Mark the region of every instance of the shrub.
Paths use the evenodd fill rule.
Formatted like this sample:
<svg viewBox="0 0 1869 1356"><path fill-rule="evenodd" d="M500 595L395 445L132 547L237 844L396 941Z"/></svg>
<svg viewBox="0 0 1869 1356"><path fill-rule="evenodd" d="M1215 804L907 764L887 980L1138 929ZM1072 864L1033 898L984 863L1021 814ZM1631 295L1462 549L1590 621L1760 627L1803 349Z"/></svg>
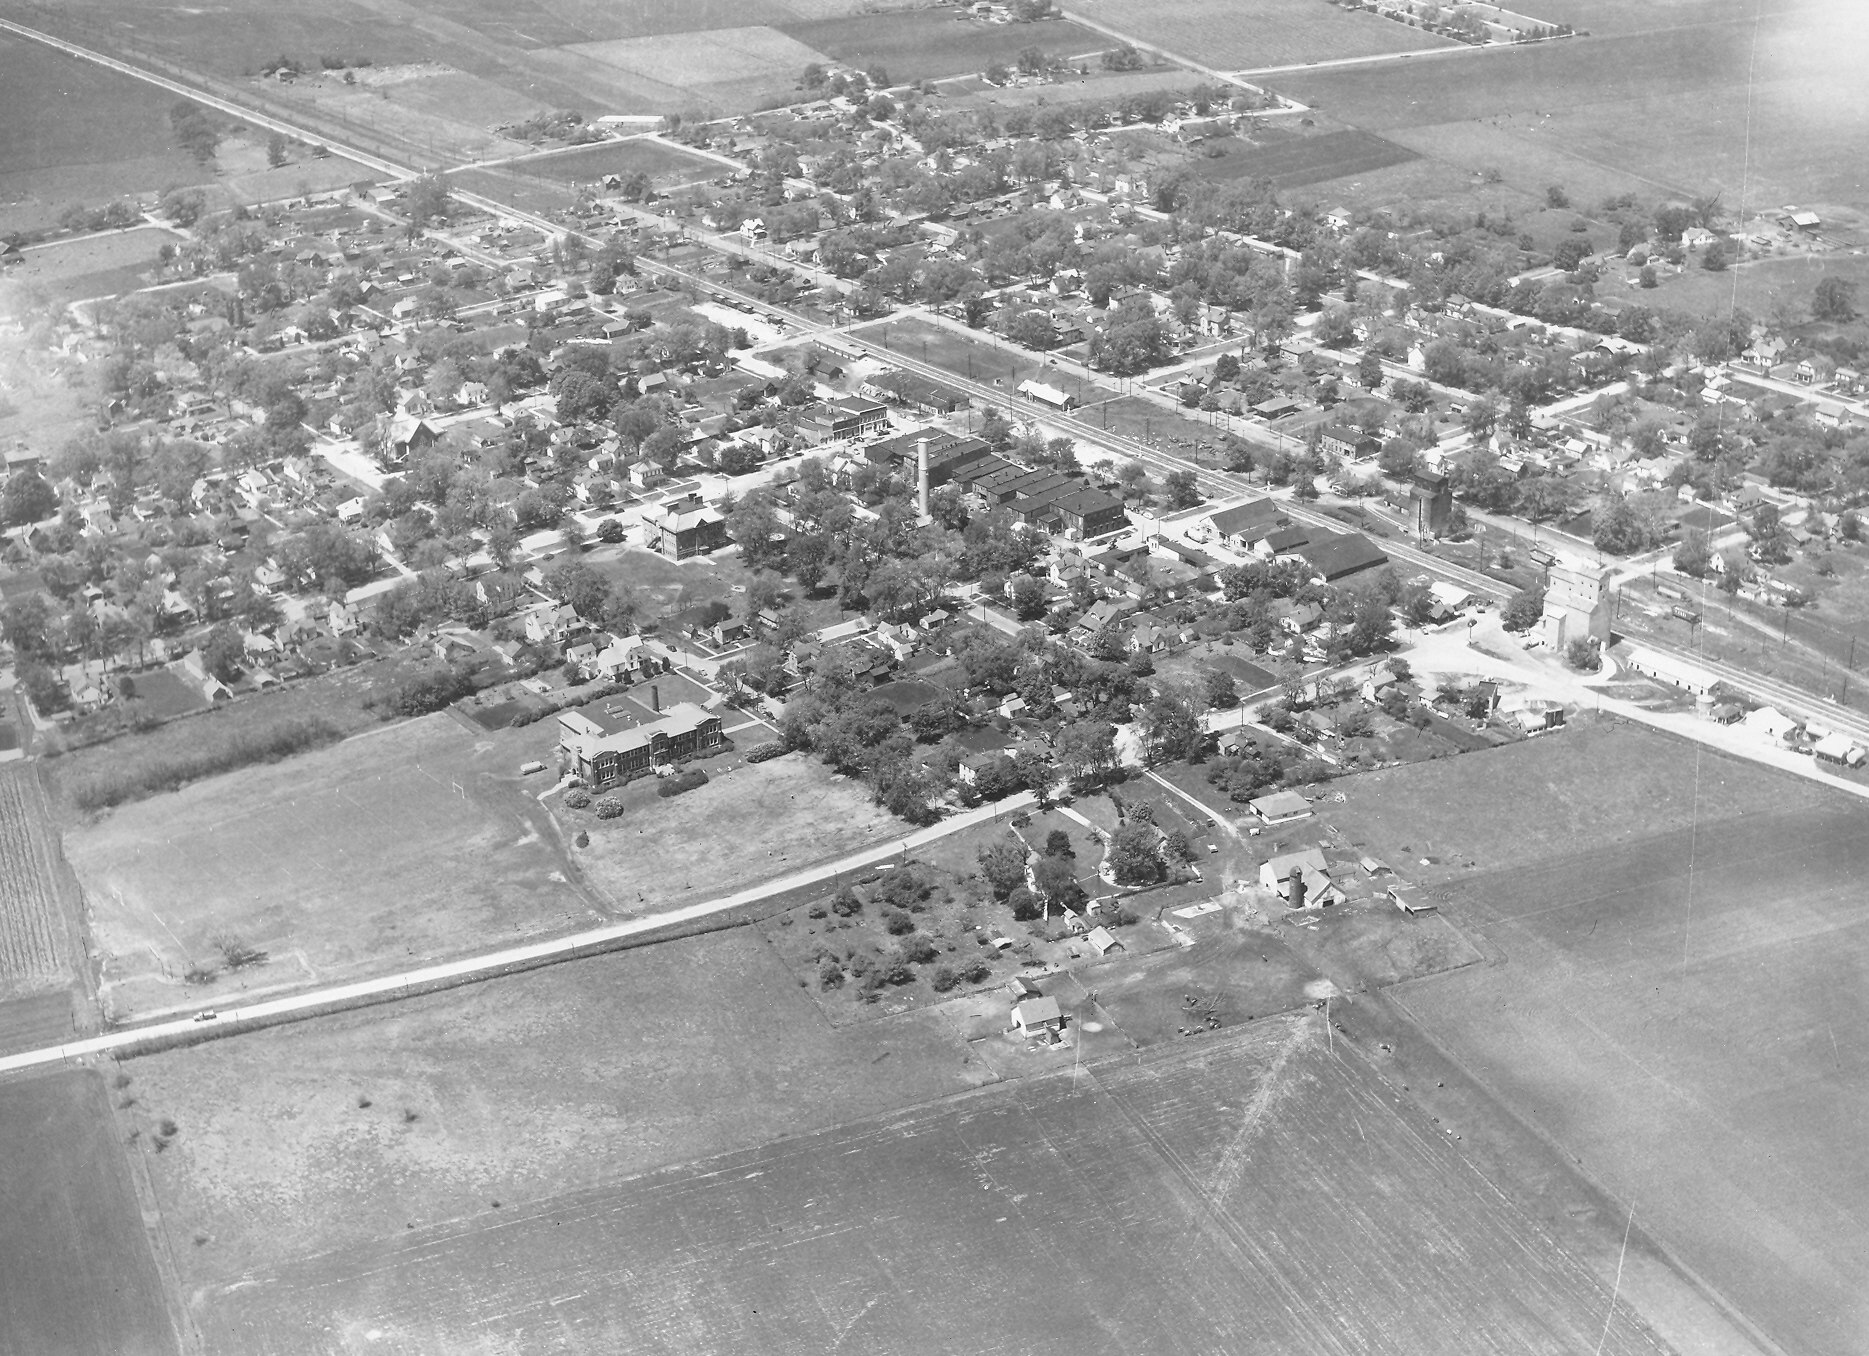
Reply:
<svg viewBox="0 0 1869 1356"><path fill-rule="evenodd" d="M911 934L905 938L901 946L901 958L912 964L926 964L936 959L938 952L931 939L921 934Z"/></svg>
<svg viewBox="0 0 1869 1356"><path fill-rule="evenodd" d="M899 986L913 982L914 972L906 962L898 961L890 965L881 977L889 984Z"/></svg>
<svg viewBox="0 0 1869 1356"><path fill-rule="evenodd" d="M574 840L574 846L581 848L585 848L589 846L590 839L587 831L580 830Z"/></svg>
<svg viewBox="0 0 1869 1356"><path fill-rule="evenodd" d="M760 763L780 756L787 751L783 743L776 741L755 747L745 755L745 762L749 764Z"/></svg>
<svg viewBox="0 0 1869 1356"><path fill-rule="evenodd" d="M625 806L621 800L612 796L606 796L597 801L595 805L595 815L601 820L609 820L621 816L624 812Z"/></svg>
<svg viewBox="0 0 1869 1356"><path fill-rule="evenodd" d="M213 982L217 977L217 971L211 966L196 964L190 967L184 974L184 982L191 985L205 985Z"/></svg>
<svg viewBox="0 0 1869 1356"><path fill-rule="evenodd" d="M931 985L936 992L946 992L954 988L960 981L959 975L949 966L943 965L935 968L931 977Z"/></svg>
<svg viewBox="0 0 1869 1356"><path fill-rule="evenodd" d="M907 912L895 907L885 907L882 914L885 929L889 934L898 936L905 935L913 931L915 926L914 921Z"/></svg>
<svg viewBox="0 0 1869 1356"><path fill-rule="evenodd" d="M565 793L563 800L566 807L573 810L581 810L587 808L592 802L593 797L589 791L581 787L575 787Z"/></svg>
<svg viewBox="0 0 1869 1356"><path fill-rule="evenodd" d="M131 751L105 770L74 780L68 792L79 809L100 810L161 791L172 791L189 782L257 763L274 761L340 740L344 733L331 721L318 717L295 717L248 729L206 729L197 722L190 730L192 737L184 749Z"/></svg>
<svg viewBox="0 0 1869 1356"><path fill-rule="evenodd" d="M830 907L832 912L839 917L848 917L861 913L862 901L850 887L846 885L839 890L832 900Z"/></svg>
<svg viewBox="0 0 1869 1356"><path fill-rule="evenodd" d="M1125 906L1118 909L1115 916L1114 922L1116 926L1132 926L1138 922L1138 917L1132 910Z"/></svg>
<svg viewBox="0 0 1869 1356"><path fill-rule="evenodd" d="M1029 921L1041 917L1042 910L1036 898L1028 888L1022 886L1011 891L1007 897L1015 921Z"/></svg>
<svg viewBox="0 0 1869 1356"><path fill-rule="evenodd" d="M672 797L696 789L710 781L707 773L699 768L689 768L671 777L663 778L657 788L657 796L665 798Z"/></svg>
<svg viewBox="0 0 1869 1356"><path fill-rule="evenodd" d="M819 988L825 992L842 986L845 976L842 967L833 959L826 957L820 963L818 970Z"/></svg>
<svg viewBox="0 0 1869 1356"><path fill-rule="evenodd" d="M961 973L962 979L968 983L981 983L991 975L991 966L984 959L975 959L966 965Z"/></svg>

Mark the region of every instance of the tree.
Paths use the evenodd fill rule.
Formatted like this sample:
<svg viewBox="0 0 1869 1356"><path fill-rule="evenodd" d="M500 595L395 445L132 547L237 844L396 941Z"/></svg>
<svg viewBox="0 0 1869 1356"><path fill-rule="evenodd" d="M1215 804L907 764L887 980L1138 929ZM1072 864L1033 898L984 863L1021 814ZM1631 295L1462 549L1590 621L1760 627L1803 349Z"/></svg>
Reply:
<svg viewBox="0 0 1869 1356"><path fill-rule="evenodd" d="M1610 495L1593 518L1593 542L1599 550L1616 555L1629 555L1649 548L1654 542L1654 533L1650 523L1619 495Z"/></svg>
<svg viewBox="0 0 1869 1356"><path fill-rule="evenodd" d="M1187 468L1168 472L1163 479L1163 485L1171 509L1180 510L1196 507L1203 501L1195 472Z"/></svg>
<svg viewBox="0 0 1869 1356"><path fill-rule="evenodd" d="M268 165L273 168L279 168L287 164L288 152L288 142L282 133L274 132L269 136L266 146Z"/></svg>
<svg viewBox="0 0 1869 1356"><path fill-rule="evenodd" d="M1131 822L1118 828L1112 837L1108 857L1117 885L1146 885L1161 880L1163 867L1158 851L1158 833L1152 824Z"/></svg>
<svg viewBox="0 0 1869 1356"><path fill-rule="evenodd" d="M1679 543L1673 555L1673 565L1677 571L1695 578L1703 577L1711 570L1712 553L1707 533L1688 533Z"/></svg>
<svg viewBox="0 0 1869 1356"><path fill-rule="evenodd" d="M411 231L420 232L432 221L450 216L453 203L447 180L439 175L428 175L414 180L408 187L406 213Z"/></svg>
<svg viewBox="0 0 1869 1356"><path fill-rule="evenodd" d="M1026 855L1022 848L1006 842L994 842L980 849L978 855L982 875L992 890L995 898L1004 900L1015 888L1023 886L1025 879Z"/></svg>
<svg viewBox="0 0 1869 1356"><path fill-rule="evenodd" d="M213 159L218 149L220 135L203 108L191 100L183 100L174 105L170 112L171 127L179 145L199 163L206 164Z"/></svg>
<svg viewBox="0 0 1869 1356"><path fill-rule="evenodd" d="M554 566L546 572L544 582L548 591L563 603L570 606L584 619L593 621L599 618L610 595L610 582L590 566L580 561L567 561Z"/></svg>
<svg viewBox="0 0 1869 1356"><path fill-rule="evenodd" d="M1367 389L1373 391L1380 387L1384 379L1384 373L1379 355L1372 349L1365 349L1358 361L1356 369L1357 381Z"/></svg>
<svg viewBox="0 0 1869 1356"><path fill-rule="evenodd" d="M1204 693L1208 706L1217 709L1229 709L1238 705L1239 699L1236 682L1231 674L1222 669L1209 669L1204 676Z"/></svg>
<svg viewBox="0 0 1869 1356"><path fill-rule="evenodd" d="M1044 853L1047 857L1060 858L1075 858L1075 852L1068 833L1061 829L1053 829L1048 832L1045 842Z"/></svg>
<svg viewBox="0 0 1869 1356"><path fill-rule="evenodd" d="M1830 276L1820 280L1814 289L1810 309L1813 320L1833 322L1847 322L1856 316L1855 300L1856 283L1840 277Z"/></svg>
<svg viewBox="0 0 1869 1356"><path fill-rule="evenodd" d="M1043 581L1029 574L1020 574L1011 582L1011 601L1015 615L1022 621L1034 620L1043 616L1046 610L1046 588Z"/></svg>
<svg viewBox="0 0 1869 1356"><path fill-rule="evenodd" d="M36 470L25 469L17 472L6 480L4 491L0 491L0 514L8 525L32 523L51 517L58 512L59 500L56 492Z"/></svg>
<svg viewBox="0 0 1869 1356"><path fill-rule="evenodd" d="M1716 238L1706 246L1702 254L1701 265L1704 270L1717 272L1726 270L1730 262L1730 248L1724 239Z"/></svg>
<svg viewBox="0 0 1869 1356"><path fill-rule="evenodd" d="M1569 666L1583 672L1595 672L1601 667L1601 657L1595 644L1589 637L1579 636L1570 641L1566 648L1565 659Z"/></svg>
<svg viewBox="0 0 1869 1356"><path fill-rule="evenodd" d="M1540 586L1522 590L1511 598L1502 610L1502 623L1508 629L1521 631L1537 625L1543 614L1545 589Z"/></svg>
<svg viewBox="0 0 1869 1356"><path fill-rule="evenodd" d="M1053 752L1058 768L1076 790L1087 791L1099 786L1116 767L1113 727L1106 722L1079 720L1064 727L1054 739Z"/></svg>
<svg viewBox="0 0 1869 1356"><path fill-rule="evenodd" d="M245 657L244 643L240 635L233 627L223 623L212 628L201 645L202 662L207 671L223 683L229 683L239 676Z"/></svg>
<svg viewBox="0 0 1869 1356"><path fill-rule="evenodd" d="M1076 909L1085 900L1085 892L1077 881L1075 868L1070 861L1055 856L1044 856L1033 866L1033 878L1037 893L1052 905L1064 909Z"/></svg>

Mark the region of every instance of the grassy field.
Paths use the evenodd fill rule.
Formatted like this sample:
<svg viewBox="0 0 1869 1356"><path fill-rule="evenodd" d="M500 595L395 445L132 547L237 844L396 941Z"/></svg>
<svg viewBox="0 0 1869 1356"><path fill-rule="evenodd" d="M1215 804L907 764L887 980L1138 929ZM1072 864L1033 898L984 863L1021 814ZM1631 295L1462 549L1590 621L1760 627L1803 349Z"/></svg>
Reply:
<svg viewBox="0 0 1869 1356"><path fill-rule="evenodd" d="M701 764L715 779L697 790L669 798L656 797L653 779L640 780L614 793L628 805L623 816L607 821L551 803L568 832L587 829L591 844L575 856L589 884L625 912L667 907L748 886L759 880L882 842L899 831L902 824L874 805L861 784L838 778L822 765L801 756L790 756L725 772L714 760Z"/></svg>
<svg viewBox="0 0 1869 1356"><path fill-rule="evenodd" d="M1223 0L1080 0L1071 7L1090 19L1184 58L1222 69L1249 69L1453 46L1451 41L1366 13L1348 13L1320 0L1257 0L1248 8Z"/></svg>
<svg viewBox="0 0 1869 1356"><path fill-rule="evenodd" d="M938 1017L920 1012L844 1030L831 1027L754 929L742 928L564 965L399 1004L138 1059L125 1065L143 1113L175 1119L184 1133L149 1165L174 1238L207 1237L179 1258L185 1288L233 1282L248 1271L470 1217L491 1226L519 1210L686 1159L744 1148L972 1088L991 1077ZM220 1348L247 1356L266 1348L231 1341ZM313 1297L278 1295L283 1310Z"/></svg>
<svg viewBox="0 0 1869 1356"><path fill-rule="evenodd" d="M1729 211L1743 205L1754 211L1792 201L1861 208L1866 200L1854 169L1864 145L1864 99L1858 72L1869 43L1869 14L1808 3L1784 7L1762 28L1723 0L1689 0L1668 8L1667 19L1611 36L1473 53L1441 60L1274 77L1278 90L1366 130L1389 134L1433 155L1431 145L1413 142L1409 130L1464 125L1492 138L1482 153L1509 176L1515 162L1532 157L1544 182L1586 182L1594 166L1612 166L1646 186L1648 194L1695 194L1721 188ZM1650 131L1660 125L1679 133L1658 139Z"/></svg>
<svg viewBox="0 0 1869 1356"><path fill-rule="evenodd" d="M719 163L662 142L638 137L560 153L543 155L514 162L505 167L514 173L561 182L592 182L608 174L627 176L640 171L659 183L685 183L725 172Z"/></svg>
<svg viewBox="0 0 1869 1356"><path fill-rule="evenodd" d="M604 916L575 885L549 819L516 771L526 758L543 757L556 731L549 724L477 739L447 715L437 715L276 764L235 772L117 810L67 834L67 849L85 890L104 973L103 998L116 1015L349 978L589 924ZM242 970L224 965L219 938L233 937L268 954L266 962ZM200 964L219 971L211 984L186 984L184 974Z"/></svg>
<svg viewBox="0 0 1869 1356"><path fill-rule="evenodd" d="M101 1073L74 1068L9 1084L0 1102L0 1144L6 1145L8 1165L0 1184L0 1349L21 1353L58 1353L62 1356L163 1356L180 1350L164 1299Z"/></svg>
<svg viewBox="0 0 1869 1356"><path fill-rule="evenodd" d="M1477 1076L1574 1159L1703 1279L1785 1349L1819 1354L1857 1352L1869 1325L1868 1153L1854 1130L1869 1102L1869 1064L1856 1040L1869 944L1856 889L1869 860L1860 802L1653 735L1608 729L1579 742L1571 735L1411 772L1374 795L1352 782L1347 812L1396 853L1489 842L1512 844L1451 884L1446 912L1505 963L1468 969L1401 990L1406 1008ZM1470 779L1473 789L1510 782L1516 794L1488 799L1452 784L1455 774L1492 765L1494 776Z"/></svg>
<svg viewBox="0 0 1869 1356"><path fill-rule="evenodd" d="M1050 55L1070 58L1109 49L1113 44L1107 37L1068 21L1000 25L959 16L957 9L941 7L783 25L786 34L844 64L865 70L881 67L894 84L978 73L997 62L1010 66L1019 52L1034 47Z"/></svg>
<svg viewBox="0 0 1869 1356"><path fill-rule="evenodd" d="M48 295L73 300L121 293L144 287L153 281L161 246L178 244L178 236L152 227L85 237L70 241L53 243L27 251L21 264L9 271L8 282L41 289Z"/></svg>
<svg viewBox="0 0 1869 1356"><path fill-rule="evenodd" d="M1293 188L1368 173L1405 163L1417 157L1415 151L1369 132L1345 130L1286 140L1263 146L1231 139L1218 144L1229 147L1223 156L1198 156L1189 162L1189 169L1200 178L1216 181L1266 178L1278 188Z"/></svg>
<svg viewBox="0 0 1869 1356"><path fill-rule="evenodd" d="M1263 1023L1180 1057L1020 1083L928 1109L821 1131L591 1190L414 1231L395 1229L377 1242L288 1263L209 1290L202 1315L207 1350L279 1355L328 1349L330 1331L375 1332L386 1350L457 1350L525 1332L570 1353L688 1350L822 1353L855 1336L868 1351L924 1350L935 1333L943 1350L1073 1352L1568 1350L1655 1353L1657 1344L1575 1261L1468 1166L1446 1135L1402 1103L1360 1057L1327 1048L1322 1020L1310 1015Z"/></svg>
<svg viewBox="0 0 1869 1356"><path fill-rule="evenodd" d="M0 997L9 997L67 981L74 956L69 909L77 906L69 875L60 857L58 834L48 813L35 764L19 761L0 765Z"/></svg>

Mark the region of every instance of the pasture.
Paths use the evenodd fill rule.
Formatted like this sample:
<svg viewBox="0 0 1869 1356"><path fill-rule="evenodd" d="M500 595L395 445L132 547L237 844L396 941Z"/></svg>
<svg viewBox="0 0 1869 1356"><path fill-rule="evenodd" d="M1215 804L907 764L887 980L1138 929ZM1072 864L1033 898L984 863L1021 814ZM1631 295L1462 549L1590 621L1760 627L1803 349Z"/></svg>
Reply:
<svg viewBox="0 0 1869 1356"><path fill-rule="evenodd" d="M830 1026L755 929L741 927L566 964L395 1004L138 1058L124 1066L147 1114L176 1119L185 1132L149 1165L174 1237L209 1239L177 1256L185 1288L233 1282L251 1268L272 1268L463 1218L495 1223L570 1192L588 1192L673 1163L753 1146L970 1089L992 1077L935 1013L913 1013L841 1029ZM283 1308L317 1301L301 1293L278 1296ZM264 1347L223 1344L246 1356Z"/></svg>
<svg viewBox="0 0 1869 1356"><path fill-rule="evenodd" d="M144 227L56 241L25 251L23 261L8 272L8 281L39 288L51 296L73 300L115 295L144 287L154 280L161 246L178 244L179 237L162 228Z"/></svg>
<svg viewBox="0 0 1869 1356"><path fill-rule="evenodd" d="M964 16L955 8L937 7L782 25L788 35L847 66L863 70L883 69L892 85L980 73L997 62L1011 67L1019 52L1033 47L1051 56L1077 57L1110 49L1111 39L1069 21L1057 20L1034 23L994 24Z"/></svg>
<svg viewBox="0 0 1869 1356"><path fill-rule="evenodd" d="M1200 178L1216 181L1269 178L1277 189L1293 188L1372 172L1408 162L1416 157L1416 152L1380 136L1361 131L1341 130L1277 141L1261 146L1233 139L1215 143L1226 148L1225 155L1196 157L1189 162L1189 170Z"/></svg>
<svg viewBox="0 0 1869 1356"><path fill-rule="evenodd" d="M103 970L102 998L117 1017L362 976L588 925L604 916L575 886L549 817L520 785L518 765L554 736L550 726L476 739L444 713L277 763L237 771L119 809L66 835L67 849L86 893ZM240 968L225 960L229 937L267 954L264 962ZM202 966L215 972L211 982L188 982L186 974Z"/></svg>
<svg viewBox="0 0 1869 1356"><path fill-rule="evenodd" d="M641 172L658 184L685 183L720 175L725 169L716 161L689 152L669 143L642 136L572 150L527 157L510 162L505 168L522 175L560 182L592 182L610 174L625 176Z"/></svg>
<svg viewBox="0 0 1869 1356"><path fill-rule="evenodd" d="M0 997L10 997L66 981L77 954L72 931L77 903L38 779L36 763L16 761L0 765Z"/></svg>
<svg viewBox="0 0 1869 1356"><path fill-rule="evenodd" d="M1503 963L1471 967L1394 990L1407 1010L1495 1095L1578 1162L1692 1270L1788 1351L1855 1352L1869 1324L1869 1236L1862 1219L1869 1192L1869 1154L1854 1131L1869 1100L1869 1059L1852 1039L1865 1013L1860 976L1869 956L1858 885L1869 863L1862 805L1809 783L1636 729L1598 727L1488 753L1342 782L1350 801L1324 814L1394 860L1432 854L1437 874L1479 860L1447 881L1444 915Z"/></svg>
<svg viewBox="0 0 1869 1356"><path fill-rule="evenodd" d="M1363 12L1348 12L1321 0L1257 0L1248 8L1226 0L1079 0L1070 7L1089 19L1188 60L1224 70L1244 70L1455 46L1452 41Z"/></svg>
<svg viewBox="0 0 1869 1356"><path fill-rule="evenodd" d="M1176 1057L1021 1082L906 1113L819 1131L575 1193L413 1230L393 1228L374 1242L252 1271L206 1292L201 1312L207 1350L283 1356L326 1349L332 1330L374 1334L384 1350L450 1350L548 1334L558 1350L578 1353L689 1350L821 1353L854 1336L867 1351L918 1351L938 1332L943 1350L1063 1353L1364 1350L1509 1352L1596 1349L1622 1356L1661 1350L1636 1318L1465 1161L1448 1138L1395 1094L1343 1040L1328 1049L1321 1019L1311 1014L1261 1023Z"/></svg>
<svg viewBox="0 0 1869 1356"><path fill-rule="evenodd" d="M101 1072L72 1068L11 1083L0 1101L0 1143L7 1147L7 1165L0 1184L0 1351L68 1356L165 1356L180 1350L167 1308Z"/></svg>
<svg viewBox="0 0 1869 1356"><path fill-rule="evenodd" d="M773 28L750 26L572 44L555 50L553 56L620 76L620 87L633 95L644 91L641 82L650 81L724 110L744 111L791 98L805 65L825 60L823 54Z"/></svg>

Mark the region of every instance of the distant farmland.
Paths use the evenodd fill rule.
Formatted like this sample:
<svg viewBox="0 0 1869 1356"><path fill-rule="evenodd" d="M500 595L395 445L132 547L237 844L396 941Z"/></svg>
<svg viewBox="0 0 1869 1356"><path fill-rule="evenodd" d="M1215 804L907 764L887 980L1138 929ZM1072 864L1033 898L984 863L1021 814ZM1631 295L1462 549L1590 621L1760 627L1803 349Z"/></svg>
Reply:
<svg viewBox="0 0 1869 1356"><path fill-rule="evenodd" d="M1255 0L1248 6L1233 0L1074 0L1065 8L1182 57L1219 69L1238 70L1455 46L1451 41L1368 13L1344 11L1326 0Z"/></svg>
<svg viewBox="0 0 1869 1356"><path fill-rule="evenodd" d="M1292 188L1375 171L1417 159L1417 153L1373 133L1344 130L1280 142L1261 147L1238 141L1226 156L1197 158L1189 165L1195 175L1212 181L1269 178L1277 188Z"/></svg>
<svg viewBox="0 0 1869 1356"><path fill-rule="evenodd" d="M49 819L33 763L18 761L0 767L0 998L66 979L72 956L70 925L64 913L63 892L69 888L69 875L60 858L58 836Z"/></svg>
<svg viewBox="0 0 1869 1356"><path fill-rule="evenodd" d="M1050 55L1069 57L1107 50L1115 44L1108 37L1070 22L1055 21L1021 24L993 24L959 17L958 9L941 7L783 25L785 33L841 62L863 69L884 68L891 83L942 78L980 72L996 62L1010 65L1020 51L1034 47Z"/></svg>
<svg viewBox="0 0 1869 1356"><path fill-rule="evenodd" d="M520 1336L564 1353L709 1352L822 1353L843 1345L874 1352L941 1351L991 1353L1279 1353L1600 1351L1625 1356L1663 1350L1642 1325L1468 1164L1448 1137L1390 1090L1341 1036L1328 1048L1321 1016L1307 1011L1133 1067L1030 1080L887 1118L789 1140L296 1263L208 1293L200 1312L207 1350L251 1356L324 1353L335 1325L378 1333L386 1351L491 1350Z"/></svg>

